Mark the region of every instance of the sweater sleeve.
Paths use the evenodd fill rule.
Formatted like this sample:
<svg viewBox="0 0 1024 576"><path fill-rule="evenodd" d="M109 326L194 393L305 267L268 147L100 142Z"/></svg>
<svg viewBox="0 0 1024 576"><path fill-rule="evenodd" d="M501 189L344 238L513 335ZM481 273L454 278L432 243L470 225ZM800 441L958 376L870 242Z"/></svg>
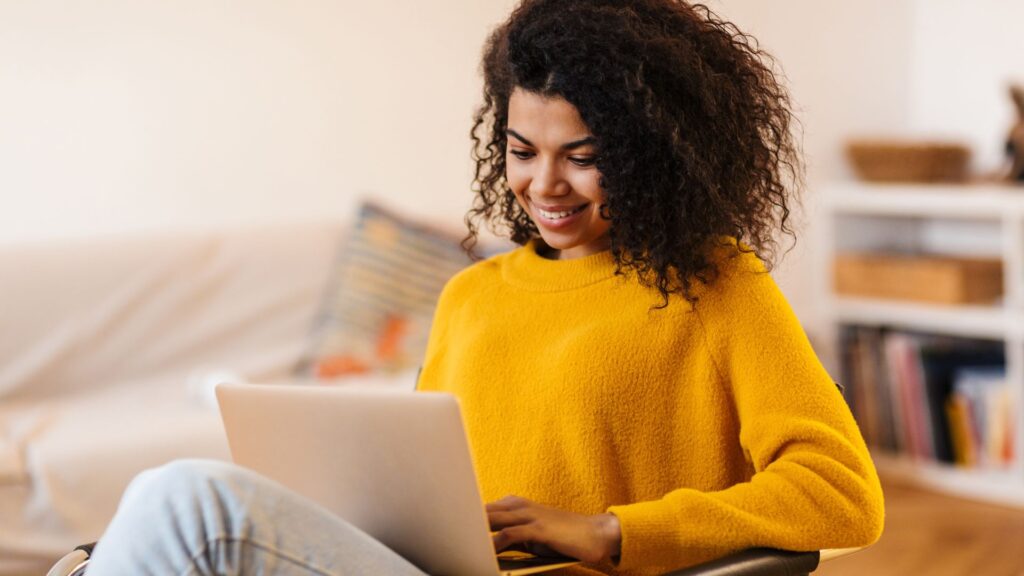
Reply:
<svg viewBox="0 0 1024 576"><path fill-rule="evenodd" d="M676 567L717 556L731 550L760 546L800 551L870 545L879 538L883 524L883 497L878 477L860 432L837 387L816 356L796 316L759 260L751 254L743 254L722 265L720 278L700 296L696 309L703 325L711 355L727 387L731 388L740 424L739 442L754 472L751 480L709 493L685 488L672 491L659 500L610 507L608 511L620 518L622 545L619 568L626 570L646 566Z"/></svg>

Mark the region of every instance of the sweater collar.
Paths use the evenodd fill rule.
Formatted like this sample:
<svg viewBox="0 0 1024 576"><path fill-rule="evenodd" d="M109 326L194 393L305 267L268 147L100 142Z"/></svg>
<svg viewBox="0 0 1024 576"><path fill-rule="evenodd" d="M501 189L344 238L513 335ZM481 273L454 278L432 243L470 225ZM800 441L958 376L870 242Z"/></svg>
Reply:
<svg viewBox="0 0 1024 576"><path fill-rule="evenodd" d="M566 260L553 260L545 258L537 252L543 245L536 239L532 239L525 245L507 255L502 266L502 277L508 283L527 290L550 292L576 289L615 277L615 258L610 249L584 257Z"/></svg>

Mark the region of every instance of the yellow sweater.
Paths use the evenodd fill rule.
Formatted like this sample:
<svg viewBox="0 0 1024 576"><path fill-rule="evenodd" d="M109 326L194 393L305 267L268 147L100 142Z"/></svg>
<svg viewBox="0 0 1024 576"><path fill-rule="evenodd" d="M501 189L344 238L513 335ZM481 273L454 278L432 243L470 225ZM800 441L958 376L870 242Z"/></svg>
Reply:
<svg viewBox="0 0 1024 576"><path fill-rule="evenodd" d="M418 389L452 392L460 399L483 496L488 502L513 494L583 514L614 513L621 522L622 546L619 564L592 567L612 574L657 574L757 545L795 550L864 546L877 541L883 526L883 498L877 475L858 429L838 389L816 357L795 315L760 261L750 254L720 259L722 274L710 287L699 286L696 309L675 297L667 309L651 310L661 296L631 279L615 275L610 251L566 262L543 259L534 243L469 267L449 282L440 298ZM590 572L577 566L572 574Z"/></svg>

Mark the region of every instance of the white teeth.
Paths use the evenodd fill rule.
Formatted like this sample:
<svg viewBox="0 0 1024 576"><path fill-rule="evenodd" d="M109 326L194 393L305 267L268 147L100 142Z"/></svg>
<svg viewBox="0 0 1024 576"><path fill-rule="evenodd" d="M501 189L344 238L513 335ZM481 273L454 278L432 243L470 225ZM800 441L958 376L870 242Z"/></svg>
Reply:
<svg viewBox="0 0 1024 576"><path fill-rule="evenodd" d="M585 207L581 206L577 208L569 211L549 212L545 210L538 208L538 211L542 217L553 220L567 217L580 211Z"/></svg>

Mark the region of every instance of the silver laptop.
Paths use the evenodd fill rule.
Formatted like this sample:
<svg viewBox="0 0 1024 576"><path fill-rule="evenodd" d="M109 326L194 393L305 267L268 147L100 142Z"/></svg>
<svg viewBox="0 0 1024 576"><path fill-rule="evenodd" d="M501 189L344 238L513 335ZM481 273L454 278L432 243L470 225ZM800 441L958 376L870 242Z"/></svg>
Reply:
<svg viewBox="0 0 1024 576"><path fill-rule="evenodd" d="M317 386L238 385L220 384L215 388L233 460L305 496L369 534L429 574L455 576L488 574L523 575L548 571L578 563L570 558L534 557L520 553L496 555L473 466L459 406L454 396L442 393L423 393Z"/></svg>

